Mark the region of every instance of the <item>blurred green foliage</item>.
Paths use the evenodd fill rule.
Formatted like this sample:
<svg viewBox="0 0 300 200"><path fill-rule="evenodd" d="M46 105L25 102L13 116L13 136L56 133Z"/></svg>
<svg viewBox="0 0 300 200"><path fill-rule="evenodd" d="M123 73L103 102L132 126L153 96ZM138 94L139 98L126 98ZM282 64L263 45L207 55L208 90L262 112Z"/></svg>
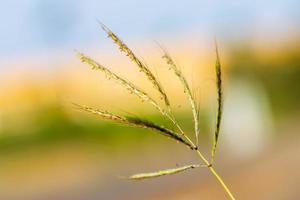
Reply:
<svg viewBox="0 0 300 200"><path fill-rule="evenodd" d="M38 146L49 145L53 145L54 143L69 142L74 141L94 143L103 146L109 145L121 148L122 146L132 144L130 143L145 141L150 137L152 137L153 132L146 130L127 126L99 119L95 116L81 111L77 112L75 117L69 113L72 112L76 112L76 108L72 111L68 110L59 103L46 106L41 106L32 114L34 118L34 126L37 126L33 130L24 128L22 132L16 133L9 129L5 129L0 135L0 153L15 151L30 148L34 148ZM190 112L177 114L178 120L183 122L185 128L191 132L193 129L193 123ZM158 114L156 115L146 115L141 117L172 128L172 124L166 121ZM201 124L203 125L207 124L204 119ZM156 137L162 137L155 133Z"/></svg>
<svg viewBox="0 0 300 200"><path fill-rule="evenodd" d="M275 119L281 119L292 114L299 114L299 110L300 106L299 102L300 94L300 46L292 49L285 49L283 48L277 53L280 58L275 58L275 62L272 58L265 59L259 58L255 49L244 48L238 47L233 49L231 53L230 66L230 72L229 77L233 76L237 76L244 79L248 79L251 81L259 81L263 86L268 96Z"/></svg>

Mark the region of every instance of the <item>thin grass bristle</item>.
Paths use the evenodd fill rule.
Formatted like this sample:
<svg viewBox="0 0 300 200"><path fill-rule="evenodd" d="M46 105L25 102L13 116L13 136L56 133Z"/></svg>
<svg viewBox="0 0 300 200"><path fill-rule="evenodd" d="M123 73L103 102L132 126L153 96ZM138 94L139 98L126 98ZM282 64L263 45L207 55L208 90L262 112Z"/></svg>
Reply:
<svg viewBox="0 0 300 200"><path fill-rule="evenodd" d="M217 109L217 113L215 129L213 145L212 150L212 154L211 163L213 163L215 157L217 146L220 130L222 116L223 102L222 80L221 64L220 62L218 48L217 43L215 44L216 48L216 61L215 66L216 76L216 80L217 96L218 94L217 100L217 104L218 108Z"/></svg>
<svg viewBox="0 0 300 200"><path fill-rule="evenodd" d="M153 130L161 134L185 145L192 149L193 149L193 147L176 133L173 131L164 127L143 119L135 117L129 117L121 116L111 113L107 111L97 109L82 105L74 104L78 109L94 114L101 118L106 120L113 121L135 127L140 128L146 129Z"/></svg>
<svg viewBox="0 0 300 200"><path fill-rule="evenodd" d="M161 170L156 172L142 173L136 174L129 177L128 179L133 180L142 180L147 179L154 178L162 176L176 174L188 170L200 167L200 165L195 165L189 165L181 167L169 169Z"/></svg>
<svg viewBox="0 0 300 200"><path fill-rule="evenodd" d="M169 107L170 105L169 99L168 98L163 88L157 79L154 75L150 70L147 65L142 62L133 52L123 41L106 26L103 23L99 22L99 25L100 23L102 29L107 33L108 37L112 39L115 44L119 47L120 51L125 53L127 57L129 57L131 61L137 65L140 71L144 73L148 79L158 91L163 99L166 106Z"/></svg>
<svg viewBox="0 0 300 200"><path fill-rule="evenodd" d="M190 88L186 79L181 71L177 66L167 51L162 48L162 49L164 52L164 54L162 58L165 59L167 64L168 64L175 74L179 79L184 89L184 92L187 96L191 106L194 122L195 135L196 139L196 147L198 144L198 139L200 131L199 124L199 110L194 96Z"/></svg>

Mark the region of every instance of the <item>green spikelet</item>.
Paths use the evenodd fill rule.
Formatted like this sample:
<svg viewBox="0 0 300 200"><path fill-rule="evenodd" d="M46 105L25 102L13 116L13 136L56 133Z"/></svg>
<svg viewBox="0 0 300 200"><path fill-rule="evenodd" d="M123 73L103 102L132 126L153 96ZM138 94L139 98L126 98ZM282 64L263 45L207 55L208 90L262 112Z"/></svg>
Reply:
<svg viewBox="0 0 300 200"><path fill-rule="evenodd" d="M186 171L187 170L197 168L200 166L198 165L189 165L185 166L176 168L162 170L155 172L145 173L141 173L130 176L129 179L134 180L140 180L154 178L167 175L170 175Z"/></svg>
<svg viewBox="0 0 300 200"><path fill-rule="evenodd" d="M217 102L217 107L218 105L217 111L217 115L215 129L213 144L212 150L212 154L211 163L215 162L214 161L219 136L221 123L222 116L223 102L222 80L221 65L219 57L218 48L216 43L216 60L215 67L216 75L216 79L217 97L218 95Z"/></svg>

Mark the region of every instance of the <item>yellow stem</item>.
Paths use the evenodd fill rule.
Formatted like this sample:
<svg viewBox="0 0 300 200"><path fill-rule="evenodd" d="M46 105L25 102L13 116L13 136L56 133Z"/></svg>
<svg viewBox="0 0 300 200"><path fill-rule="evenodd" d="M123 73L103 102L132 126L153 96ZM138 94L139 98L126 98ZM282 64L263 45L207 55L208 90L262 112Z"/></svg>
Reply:
<svg viewBox="0 0 300 200"><path fill-rule="evenodd" d="M215 177L221 185L226 192L230 198L231 200L235 200L235 198L229 189L220 176L215 170L209 162L202 154L198 149L197 152L197 153L199 157L200 157L210 170L211 172Z"/></svg>
<svg viewBox="0 0 300 200"><path fill-rule="evenodd" d="M227 193L231 200L235 200L235 198L231 192L222 179L219 175L215 170L213 167L209 167L209 168L212 173L216 178L219 182L223 188Z"/></svg>
<svg viewBox="0 0 300 200"><path fill-rule="evenodd" d="M215 170L212 165L199 150L198 147L193 142L184 132L180 126L176 121L172 114L171 113L171 117L169 114L165 114L169 119L179 130L182 136L184 136L191 145L195 148L198 155L209 169L210 169L211 172L215 177L221 185L226 192L230 198L231 200L235 200L235 198L229 189L220 176Z"/></svg>

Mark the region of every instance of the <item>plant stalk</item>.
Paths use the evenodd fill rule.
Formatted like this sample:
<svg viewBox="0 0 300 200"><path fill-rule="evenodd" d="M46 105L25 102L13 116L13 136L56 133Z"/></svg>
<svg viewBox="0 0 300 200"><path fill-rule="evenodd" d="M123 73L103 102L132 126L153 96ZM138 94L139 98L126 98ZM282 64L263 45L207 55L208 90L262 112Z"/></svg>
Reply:
<svg viewBox="0 0 300 200"><path fill-rule="evenodd" d="M235 200L235 198L229 189L220 176L215 170L213 167L209 167L209 168L211 172L219 182L230 198L231 200Z"/></svg>
<svg viewBox="0 0 300 200"><path fill-rule="evenodd" d="M180 126L176 121L172 115L166 114L166 115L169 119L179 130L184 138L186 138L189 143L196 149L193 150L196 150L197 154L209 169L212 174L218 181L230 198L231 200L235 200L235 198L227 186L224 182L220 175L219 175L213 167L212 165L204 156L200 151L196 145L193 142L184 132Z"/></svg>
<svg viewBox="0 0 300 200"><path fill-rule="evenodd" d="M207 166L211 172L221 185L226 192L230 198L231 200L235 200L235 198L227 186L224 182L223 180L213 167L203 155L198 149L197 152L198 155L203 161Z"/></svg>

